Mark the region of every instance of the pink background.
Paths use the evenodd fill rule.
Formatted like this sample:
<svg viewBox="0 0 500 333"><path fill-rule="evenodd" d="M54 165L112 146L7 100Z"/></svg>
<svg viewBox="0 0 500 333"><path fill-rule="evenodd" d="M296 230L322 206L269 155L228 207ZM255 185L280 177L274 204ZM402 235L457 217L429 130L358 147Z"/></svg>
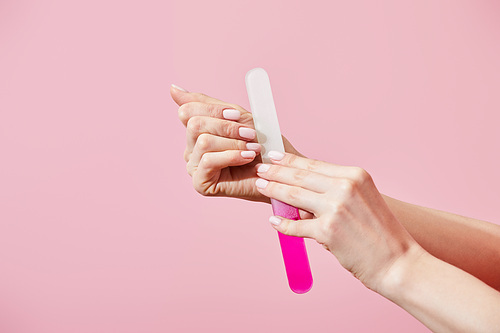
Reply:
<svg viewBox="0 0 500 333"><path fill-rule="evenodd" d="M0 332L252 332L274 331L389 332L427 332L426 328L395 305L365 288L338 264L336 259L313 241L306 240L315 283L309 294L295 295L288 289L276 234L266 221L271 212L267 205L228 199L203 198L192 189L182 156L185 134L167 90L172 83L248 107L244 79L247 69L264 66L270 76L283 132L303 154L336 163L362 166L372 174L381 192L407 201L491 221L499 221L500 162L500 8L496 2L420 1L341 2L337 1L124 1L4 0L0 2Z"/></svg>

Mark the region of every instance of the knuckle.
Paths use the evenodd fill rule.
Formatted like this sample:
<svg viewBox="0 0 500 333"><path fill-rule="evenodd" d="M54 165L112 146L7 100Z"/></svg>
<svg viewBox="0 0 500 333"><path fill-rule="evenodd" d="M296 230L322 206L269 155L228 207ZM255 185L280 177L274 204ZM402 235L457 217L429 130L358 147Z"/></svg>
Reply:
<svg viewBox="0 0 500 333"><path fill-rule="evenodd" d="M220 107L218 105L214 104L207 104L206 107L206 111L209 113L207 114L213 117L216 116L220 113Z"/></svg>
<svg viewBox="0 0 500 333"><path fill-rule="evenodd" d="M208 154L203 154L200 160L199 165L200 168L209 168L212 163L212 157Z"/></svg>
<svg viewBox="0 0 500 333"><path fill-rule="evenodd" d="M288 220L283 220L281 226L280 230L283 234L290 235L295 235L298 231L296 227L297 227L296 225L292 224L292 222Z"/></svg>
<svg viewBox="0 0 500 333"><path fill-rule="evenodd" d="M301 182L308 176L308 172L307 172L303 170L298 170L293 174L293 178L295 182Z"/></svg>
<svg viewBox="0 0 500 333"><path fill-rule="evenodd" d="M319 236L320 240L325 241L330 240L338 231L339 226L337 221L333 219L329 219L325 221L322 221L319 229L320 231L321 236Z"/></svg>
<svg viewBox="0 0 500 333"><path fill-rule="evenodd" d="M240 123L246 124L252 128L254 128L254 126L253 115L249 112L246 111L242 112L240 119ZM243 108L242 110L244 110Z"/></svg>
<svg viewBox="0 0 500 333"><path fill-rule="evenodd" d="M187 162L190 160L191 153L186 149L184 152L183 156L186 163Z"/></svg>
<svg viewBox="0 0 500 333"><path fill-rule="evenodd" d="M178 115L180 120L186 121L189 119L192 112L192 110L194 107L195 102L189 102L182 105L178 108Z"/></svg>
<svg viewBox="0 0 500 333"><path fill-rule="evenodd" d="M347 209L346 204L343 202L333 202L330 207L332 219L335 220L336 220L346 215Z"/></svg>
<svg viewBox="0 0 500 333"><path fill-rule="evenodd" d="M279 172L280 168L278 165L270 165L270 167L266 172L266 178L272 180L276 179L275 175Z"/></svg>
<svg viewBox="0 0 500 333"><path fill-rule="evenodd" d="M297 159L297 156L292 154L289 154L286 162L290 165L294 165Z"/></svg>
<svg viewBox="0 0 500 333"><path fill-rule="evenodd" d="M222 133L223 136L227 138L234 138L238 137L238 130L236 126L229 122L228 122L224 124L221 129Z"/></svg>
<svg viewBox="0 0 500 333"><path fill-rule="evenodd" d="M246 142L241 140L235 140L235 144L234 145L236 150L247 150Z"/></svg>
<svg viewBox="0 0 500 333"><path fill-rule="evenodd" d="M343 195L343 196L347 198L349 197L355 192L357 184L355 182L345 178L341 180L340 187L340 191Z"/></svg>
<svg viewBox="0 0 500 333"><path fill-rule="evenodd" d="M196 142L196 145L199 150L203 152L208 150L210 148L212 139L210 134L205 133L201 133Z"/></svg>
<svg viewBox="0 0 500 333"><path fill-rule="evenodd" d="M194 116L189 119L187 123L187 129L192 133L199 133L201 129L202 125L202 120L200 117L196 116Z"/></svg>
<svg viewBox="0 0 500 333"><path fill-rule="evenodd" d="M367 171L360 167L354 167L353 172L353 177L354 181L358 184L362 184L369 180L371 178Z"/></svg>
<svg viewBox="0 0 500 333"><path fill-rule="evenodd" d="M290 232L290 223L289 225L288 221L282 221L280 227L280 232L282 232L284 234L288 235Z"/></svg>
<svg viewBox="0 0 500 333"><path fill-rule="evenodd" d="M193 177L193 188L200 194L204 196L208 195L205 187L202 183L198 181Z"/></svg>
<svg viewBox="0 0 500 333"><path fill-rule="evenodd" d="M186 110L187 104L182 104L178 109L178 117L181 121L185 121L188 117Z"/></svg>
<svg viewBox="0 0 500 333"><path fill-rule="evenodd" d="M192 177L194 172L193 173L193 168L190 162L189 161L186 165L186 170L188 174Z"/></svg>
<svg viewBox="0 0 500 333"><path fill-rule="evenodd" d="M300 195L299 189L295 187L293 187L288 190L287 197L292 201L294 201L298 199Z"/></svg>
<svg viewBox="0 0 500 333"><path fill-rule="evenodd" d="M319 161L317 160L310 160L307 165L307 169L310 171L314 171L318 169L319 163Z"/></svg>

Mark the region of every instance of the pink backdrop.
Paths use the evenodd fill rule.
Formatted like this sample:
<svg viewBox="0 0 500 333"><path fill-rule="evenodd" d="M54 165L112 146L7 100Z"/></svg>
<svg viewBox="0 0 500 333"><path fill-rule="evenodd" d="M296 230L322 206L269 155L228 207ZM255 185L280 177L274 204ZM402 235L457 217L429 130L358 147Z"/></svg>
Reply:
<svg viewBox="0 0 500 333"><path fill-rule="evenodd" d="M201 197L193 189L182 158L185 133L168 92L170 82L248 107L244 79L246 71L259 65L269 72L283 131L304 155L337 163L362 166L371 173L381 191L402 200L498 222L500 152L500 8L496 2L422 1L407 2L285 1L124 1L4 0L0 2L0 332L8 332L242 332L298 332L313 331L350 332L427 332L426 328L394 304L368 290L341 268L336 259L313 241L307 243L315 284L307 295L295 295L288 289L276 234L269 224L270 207L263 204Z"/></svg>

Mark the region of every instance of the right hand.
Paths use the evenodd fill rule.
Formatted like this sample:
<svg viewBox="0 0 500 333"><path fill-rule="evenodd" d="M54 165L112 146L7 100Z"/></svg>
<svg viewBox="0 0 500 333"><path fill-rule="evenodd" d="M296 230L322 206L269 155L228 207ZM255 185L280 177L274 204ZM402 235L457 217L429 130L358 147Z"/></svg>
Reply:
<svg viewBox="0 0 500 333"><path fill-rule="evenodd" d="M170 92L173 99L180 107L178 111L180 120L187 129L187 144L184 154L184 158L187 163L187 171L192 178L194 188L201 194L207 196L223 196L240 198L255 201L269 202L269 198L265 197L256 189L255 184L257 177L254 166L262 162L259 154L261 149L256 139L252 114L240 106L222 101L200 93L187 92L171 87ZM240 112L239 117L224 118L223 111L227 109L233 109ZM298 155L302 155L283 137L285 151ZM239 128L245 128L249 135L247 139L240 136ZM241 152L248 152L249 157L242 157Z"/></svg>

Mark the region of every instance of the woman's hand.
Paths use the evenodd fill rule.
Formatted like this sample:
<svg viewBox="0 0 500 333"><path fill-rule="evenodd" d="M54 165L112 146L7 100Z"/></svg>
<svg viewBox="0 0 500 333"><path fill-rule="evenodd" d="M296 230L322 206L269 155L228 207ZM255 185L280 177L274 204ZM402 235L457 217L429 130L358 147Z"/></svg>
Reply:
<svg viewBox="0 0 500 333"><path fill-rule="evenodd" d="M187 141L184 158L187 163L187 170L193 181L193 186L200 194L208 196L221 196L236 197L256 201L269 202L269 199L256 190L255 186L256 176L254 166L261 161L260 154L261 146L257 143L252 114L239 105L227 103L200 93L187 92L172 86L170 92L173 99L179 105L178 114L181 121L187 129ZM286 139L284 139L285 149L296 154L299 154Z"/></svg>
<svg viewBox="0 0 500 333"><path fill-rule="evenodd" d="M273 216L270 220L275 229L287 235L313 238L336 256L341 264L370 289L379 291L394 264L409 253L416 254L425 252L413 239L390 211L370 176L365 170L357 167L346 167L309 159L291 154L284 154L277 152L269 152L273 164L257 164L255 168L260 179L256 180L256 189L265 196L279 200L312 213L314 218L295 221Z"/></svg>

